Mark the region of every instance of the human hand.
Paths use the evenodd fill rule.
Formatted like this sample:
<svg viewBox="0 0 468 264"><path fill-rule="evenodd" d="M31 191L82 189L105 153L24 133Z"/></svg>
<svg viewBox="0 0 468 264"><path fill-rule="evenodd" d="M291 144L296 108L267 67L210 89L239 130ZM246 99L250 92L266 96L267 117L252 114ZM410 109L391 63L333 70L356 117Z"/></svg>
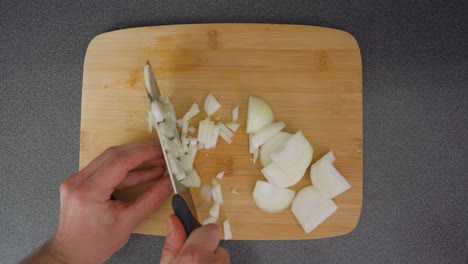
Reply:
<svg viewBox="0 0 468 264"><path fill-rule="evenodd" d="M56 258L66 263L102 263L109 258L127 242L132 232L144 218L161 205L172 189L169 176L160 177L165 173L163 154L158 142L139 142L110 148L100 155L81 171L65 180L60 187L60 199L61 205L59 223L55 236L50 243ZM112 193L116 190L152 180L156 180L153 186L134 201L129 203L109 199ZM152 166L151 168L138 171L130 171L141 164Z"/></svg>
<svg viewBox="0 0 468 264"><path fill-rule="evenodd" d="M209 224L198 228L193 231L187 239L183 226L178 217L174 215L170 215L168 222L168 228L165 245L164 246L160 263L162 264L191 263L197 264L204 263L230 263L229 254L226 249L218 246L221 235L221 229L215 224Z"/></svg>

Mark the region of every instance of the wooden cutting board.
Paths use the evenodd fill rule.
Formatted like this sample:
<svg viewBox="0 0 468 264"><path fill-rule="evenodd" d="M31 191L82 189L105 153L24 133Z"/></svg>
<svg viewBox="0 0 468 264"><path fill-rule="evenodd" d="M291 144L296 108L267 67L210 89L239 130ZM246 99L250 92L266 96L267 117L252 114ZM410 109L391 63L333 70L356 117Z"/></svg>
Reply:
<svg viewBox="0 0 468 264"><path fill-rule="evenodd" d="M84 64L80 145L80 169L108 147L140 140L155 139L155 134L148 134L146 120L148 103L143 78L143 66L149 58L156 75L162 94L170 96L179 117L185 113L194 101L202 106L206 95L212 92L224 107L213 116L221 116L222 121L231 121L231 109L237 105L240 109L240 128L229 145L219 138L217 149L198 152L195 166L202 178L202 184L210 182L217 172L224 170L226 175L221 181L225 201L221 208L219 223L229 218L232 227L233 239L246 240L315 239L346 234L355 228L359 219L362 203L362 72L360 52L357 42L350 34L340 30L311 26L256 24L203 24L145 27L114 31L96 36L89 45ZM256 95L265 99L272 105L277 120L284 120L287 125L285 131L293 133L301 129L314 148L313 162L330 150L334 151L337 159L335 165L351 184L353 188L333 199L340 209L310 234L306 234L289 210L274 214L265 213L256 207L251 196L256 181L263 179L260 162L253 164L248 153L248 138L245 132L248 95ZM145 219L135 232L144 234L165 235L168 214L172 212L168 199L164 206ZM192 191L200 220L206 219L211 204L202 201L197 188ZM148 188L145 184L119 192L117 196L124 200L131 200ZM297 191L311 183L308 169L306 176L291 189ZM197 126L199 120L206 116L203 111L190 123ZM237 188L238 196L231 194L231 188Z"/></svg>

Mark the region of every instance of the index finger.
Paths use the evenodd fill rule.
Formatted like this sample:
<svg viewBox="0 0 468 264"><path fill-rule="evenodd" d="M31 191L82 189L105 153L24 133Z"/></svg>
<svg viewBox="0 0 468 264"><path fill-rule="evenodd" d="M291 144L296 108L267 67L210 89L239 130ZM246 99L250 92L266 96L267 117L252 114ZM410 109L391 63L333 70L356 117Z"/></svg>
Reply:
<svg viewBox="0 0 468 264"><path fill-rule="evenodd" d="M152 160L159 158L163 155L161 148L157 145L151 143L144 145L136 145L129 148L123 146L112 148L107 151L103 155L107 156L105 161L89 178L93 185L97 186L98 190L107 198L126 177L129 171L146 161Z"/></svg>

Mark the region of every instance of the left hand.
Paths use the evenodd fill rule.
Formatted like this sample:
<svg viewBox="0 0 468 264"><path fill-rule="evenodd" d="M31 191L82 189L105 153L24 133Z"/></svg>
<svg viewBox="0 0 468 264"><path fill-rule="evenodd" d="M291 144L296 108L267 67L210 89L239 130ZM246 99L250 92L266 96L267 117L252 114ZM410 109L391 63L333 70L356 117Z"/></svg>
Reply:
<svg viewBox="0 0 468 264"><path fill-rule="evenodd" d="M60 187L60 199L61 205L59 223L56 233L50 244L56 259L69 263L103 263L109 258L127 242L132 232L143 219L161 205L172 189L169 176L161 177L165 171L163 154L158 142L140 142L109 148L81 171L65 180ZM127 203L116 200L109 200L112 193L116 190L152 180L156 180L153 186L133 202ZM141 164L149 165L153 168L137 171L130 171Z"/></svg>

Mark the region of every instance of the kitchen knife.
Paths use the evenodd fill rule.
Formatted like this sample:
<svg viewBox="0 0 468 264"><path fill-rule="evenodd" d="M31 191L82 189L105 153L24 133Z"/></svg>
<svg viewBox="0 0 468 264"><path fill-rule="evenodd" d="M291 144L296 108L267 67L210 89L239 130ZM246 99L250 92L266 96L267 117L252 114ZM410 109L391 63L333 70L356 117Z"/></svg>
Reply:
<svg viewBox="0 0 468 264"><path fill-rule="evenodd" d="M164 141L161 138L161 134L159 130L158 123L155 126L161 146L162 147L167 169L166 173L168 173L170 177L174 192L175 193L172 199L172 207L174 212L179 219L184 227L187 237L188 237L193 230L201 226L195 217L197 214L189 188L186 187L175 178L172 172L165 149ZM159 100L161 93L159 89L150 63L147 61L144 67L144 77L147 93L150 103L156 100Z"/></svg>

